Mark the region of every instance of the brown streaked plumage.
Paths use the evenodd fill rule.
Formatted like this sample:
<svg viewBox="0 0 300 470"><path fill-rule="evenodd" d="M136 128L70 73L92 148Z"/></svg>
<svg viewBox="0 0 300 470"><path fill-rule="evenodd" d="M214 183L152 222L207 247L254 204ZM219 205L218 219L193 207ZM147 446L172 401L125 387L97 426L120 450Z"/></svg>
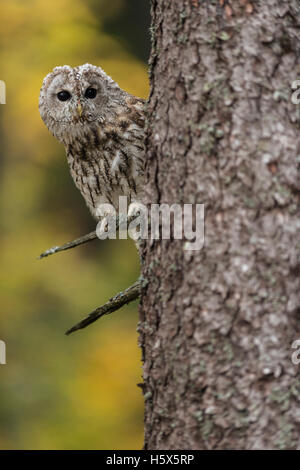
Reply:
<svg viewBox="0 0 300 470"><path fill-rule="evenodd" d="M120 88L101 68L88 64L73 68L67 66L57 67L45 78L41 89L39 106L41 117L50 131L65 147L68 162L73 180L83 196L92 214L97 218L96 211L100 203L108 202L118 209L119 196L127 196L128 202L141 201L144 181L144 165L145 153L144 144L145 104L144 100L134 97Z"/></svg>

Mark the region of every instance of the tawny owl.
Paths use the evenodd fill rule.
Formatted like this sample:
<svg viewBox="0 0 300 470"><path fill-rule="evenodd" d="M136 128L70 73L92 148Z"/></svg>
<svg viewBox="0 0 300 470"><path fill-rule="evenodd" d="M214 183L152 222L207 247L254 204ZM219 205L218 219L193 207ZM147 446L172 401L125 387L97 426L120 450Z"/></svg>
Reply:
<svg viewBox="0 0 300 470"><path fill-rule="evenodd" d="M119 196L126 196L129 202L141 201L144 181L144 164L145 156L144 141L145 101L135 97L120 88L101 68L88 64L73 68L69 66L57 67L44 79L40 94L39 108L42 119L50 131L58 140L64 144L70 171L76 186L80 191L93 215L97 218L97 209L102 202L110 203L118 210Z"/></svg>

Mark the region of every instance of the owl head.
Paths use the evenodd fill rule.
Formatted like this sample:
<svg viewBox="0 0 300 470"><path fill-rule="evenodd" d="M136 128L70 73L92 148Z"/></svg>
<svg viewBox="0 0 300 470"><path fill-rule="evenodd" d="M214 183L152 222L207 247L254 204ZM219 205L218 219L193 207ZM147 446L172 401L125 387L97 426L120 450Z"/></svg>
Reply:
<svg viewBox="0 0 300 470"><path fill-rule="evenodd" d="M123 98L123 92L118 85L99 67L89 64L86 64L73 68L67 65L54 68L52 72L45 77L40 93L39 108L41 116L45 124L58 140L65 141L67 136L71 134L80 134L84 126L95 122L99 123L103 122L108 114L113 112L113 109L119 105Z"/></svg>

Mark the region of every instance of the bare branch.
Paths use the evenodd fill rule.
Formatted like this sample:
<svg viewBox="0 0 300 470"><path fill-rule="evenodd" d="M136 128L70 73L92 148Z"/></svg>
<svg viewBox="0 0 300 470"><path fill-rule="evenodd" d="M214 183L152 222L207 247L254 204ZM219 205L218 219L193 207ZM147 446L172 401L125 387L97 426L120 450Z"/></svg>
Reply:
<svg viewBox="0 0 300 470"><path fill-rule="evenodd" d="M141 293L141 289L145 284L143 280L140 279L131 286L124 291L120 292L106 303L93 311L88 316L68 330L65 335L68 335L91 324L103 316L111 313L119 309L123 306L139 298Z"/></svg>
<svg viewBox="0 0 300 470"><path fill-rule="evenodd" d="M56 246L49 249L42 253L37 259L41 259L62 251L64 251L86 243L98 238L96 231L94 231L67 243L61 246ZM119 216L115 217L115 221L112 217L112 222L110 226L110 230L106 231L106 238L109 238L110 234L114 231L114 229L118 230L120 228L123 230L127 228L130 223L136 218L136 215L125 217ZM109 219L107 216L107 222ZM115 222L115 227L113 226Z"/></svg>
<svg viewBox="0 0 300 470"><path fill-rule="evenodd" d="M56 253L67 250L96 239L97 237L96 231L94 231L67 243L61 246L56 246L49 249L42 253L37 259L41 259L49 256Z"/></svg>

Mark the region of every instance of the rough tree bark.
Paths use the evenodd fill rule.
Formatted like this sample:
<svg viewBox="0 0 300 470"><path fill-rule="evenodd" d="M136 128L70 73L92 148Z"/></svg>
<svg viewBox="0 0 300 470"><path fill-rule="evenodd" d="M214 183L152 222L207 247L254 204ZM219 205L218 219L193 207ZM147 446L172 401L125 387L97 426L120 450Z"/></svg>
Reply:
<svg viewBox="0 0 300 470"><path fill-rule="evenodd" d="M145 449L256 449L299 449L300 405L299 366L292 364L292 342L300 337L299 186L300 139L299 126L299 106L291 102L291 82L300 77L299 52L300 5L298 0L217 0L152 0L152 22L151 87L147 151L147 201L154 203L205 203L205 247L199 251L184 251L184 241L147 241L144 252L143 276L150 281L143 292L140 313L140 341L143 348L145 412Z"/></svg>

